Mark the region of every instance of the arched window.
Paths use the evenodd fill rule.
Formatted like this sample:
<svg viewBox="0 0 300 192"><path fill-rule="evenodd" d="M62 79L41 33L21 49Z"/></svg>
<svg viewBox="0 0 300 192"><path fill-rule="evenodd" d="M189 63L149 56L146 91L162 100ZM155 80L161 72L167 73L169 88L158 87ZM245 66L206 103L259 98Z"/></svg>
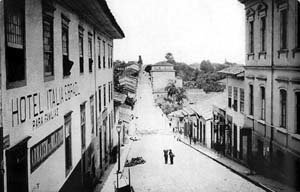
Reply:
<svg viewBox="0 0 300 192"><path fill-rule="evenodd" d="M280 92L280 127L285 128L286 128L287 111L287 94L286 90L281 89Z"/></svg>
<svg viewBox="0 0 300 192"><path fill-rule="evenodd" d="M265 87L260 87L261 97L261 119L264 120L265 120L266 112L266 106L265 91Z"/></svg>
<svg viewBox="0 0 300 192"><path fill-rule="evenodd" d="M295 94L296 98L296 134L300 134L300 92L296 92Z"/></svg>

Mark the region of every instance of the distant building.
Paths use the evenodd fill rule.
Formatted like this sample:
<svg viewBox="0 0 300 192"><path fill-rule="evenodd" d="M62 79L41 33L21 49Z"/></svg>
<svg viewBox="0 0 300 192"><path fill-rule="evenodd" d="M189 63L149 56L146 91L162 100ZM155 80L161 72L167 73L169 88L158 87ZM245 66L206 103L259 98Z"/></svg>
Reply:
<svg viewBox="0 0 300 192"><path fill-rule="evenodd" d="M88 3L83 0L74 1L70 0L59 1L49 0L1 0L0 5L0 38L1 90L2 108L3 138L1 134L1 147L4 143L1 153L1 180L4 185L0 185L0 191L10 192L47 191L88 191L101 178L111 159L111 150L113 146L113 132L116 132L115 126L113 104L113 66L112 62L113 40L123 38L124 34L116 22L105 1L90 0Z"/></svg>
<svg viewBox="0 0 300 192"><path fill-rule="evenodd" d="M160 62L153 65L152 64L151 75L151 80L154 97L156 98L160 96L166 96L167 94L166 90L165 92L165 87L170 83L176 83L174 84L178 87L182 87L182 81L180 78L176 78L175 74L174 65L170 63L166 62Z"/></svg>
<svg viewBox="0 0 300 192"><path fill-rule="evenodd" d="M244 129L252 133L250 154L248 164L254 168L259 172L266 174L281 181L294 186L300 189L300 81L300 2L297 0L265 0L261 1L253 0L238 0L245 5L246 21L246 45L245 90L245 122Z"/></svg>

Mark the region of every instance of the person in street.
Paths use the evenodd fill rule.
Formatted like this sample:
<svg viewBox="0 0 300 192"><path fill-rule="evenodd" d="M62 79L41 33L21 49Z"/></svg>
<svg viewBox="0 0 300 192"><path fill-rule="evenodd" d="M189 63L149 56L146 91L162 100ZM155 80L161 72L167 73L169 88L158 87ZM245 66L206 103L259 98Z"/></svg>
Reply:
<svg viewBox="0 0 300 192"><path fill-rule="evenodd" d="M175 156L170 148L169 152L170 160L170 164L173 164L173 161Z"/></svg>
<svg viewBox="0 0 300 192"><path fill-rule="evenodd" d="M164 154L165 164L169 163L168 162L168 150L163 150Z"/></svg>

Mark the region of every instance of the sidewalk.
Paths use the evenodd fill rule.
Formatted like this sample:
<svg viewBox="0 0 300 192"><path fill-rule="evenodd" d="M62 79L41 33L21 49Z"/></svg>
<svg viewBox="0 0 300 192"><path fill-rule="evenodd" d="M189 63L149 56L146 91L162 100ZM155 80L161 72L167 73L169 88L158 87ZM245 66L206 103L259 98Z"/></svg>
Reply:
<svg viewBox="0 0 300 192"><path fill-rule="evenodd" d="M104 182L99 184L94 188L94 192L102 192L100 191L107 192L115 192L114 187L116 184L117 178L118 162L114 163L116 164L111 165L112 167L110 171L108 168L106 176L105 174L104 177ZM119 187L124 186L128 183L125 182L127 182L122 176L126 160L128 155L131 148L131 145L133 141L129 139L129 142L122 147L120 153L121 153L120 158L120 170L122 173L120 174L119 175Z"/></svg>
<svg viewBox="0 0 300 192"><path fill-rule="evenodd" d="M211 149L209 149L199 144L193 144L195 143L190 144L189 138L185 138L181 137L181 142L197 151L211 159L227 168L238 175L259 187L267 191L273 192L276 191L280 192L282 191L297 192L296 190L286 185L273 180L269 179L257 174L251 175L249 175L250 170L246 167L226 157L215 152Z"/></svg>

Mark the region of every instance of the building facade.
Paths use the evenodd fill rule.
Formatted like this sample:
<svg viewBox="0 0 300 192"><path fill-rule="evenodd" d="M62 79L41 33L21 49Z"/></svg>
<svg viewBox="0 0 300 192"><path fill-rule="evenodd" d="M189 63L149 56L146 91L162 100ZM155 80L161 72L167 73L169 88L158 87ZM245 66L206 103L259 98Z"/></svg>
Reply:
<svg viewBox="0 0 300 192"><path fill-rule="evenodd" d="M226 125L227 127L225 135L226 135L225 144L225 154L231 158L242 161L247 160L247 146L250 145L247 139L250 135L245 134L243 130L244 124L245 99L245 84L244 77L245 73L244 66L235 66L224 69L218 72L226 75L226 87L225 91L227 100L226 113Z"/></svg>
<svg viewBox="0 0 300 192"><path fill-rule="evenodd" d="M299 108L300 88L300 34L300 2L296 0L265 0L261 1L253 0L239 0L245 5L246 19L246 40L245 95L245 123L244 128L252 133L251 161L247 162L256 170L273 178L278 179L299 189L300 169L300 112Z"/></svg>
<svg viewBox="0 0 300 192"><path fill-rule="evenodd" d="M159 63L152 65L151 74L151 80L154 97L156 98L160 96L166 96L167 94L167 90L166 92L165 88L169 83L173 83L177 86L175 87L182 87L182 80L177 78L176 78L173 64L166 62L159 62Z"/></svg>
<svg viewBox="0 0 300 192"><path fill-rule="evenodd" d="M94 183L101 175L109 163L113 140L114 123L113 98L113 66L112 61L113 39L125 37L107 6L106 2L93 0L83 1L19 0L5 0L0 2L0 38L1 88L3 103L3 131L4 149L3 153L4 185L3 190L8 192L17 191L82 191L91 189Z"/></svg>

